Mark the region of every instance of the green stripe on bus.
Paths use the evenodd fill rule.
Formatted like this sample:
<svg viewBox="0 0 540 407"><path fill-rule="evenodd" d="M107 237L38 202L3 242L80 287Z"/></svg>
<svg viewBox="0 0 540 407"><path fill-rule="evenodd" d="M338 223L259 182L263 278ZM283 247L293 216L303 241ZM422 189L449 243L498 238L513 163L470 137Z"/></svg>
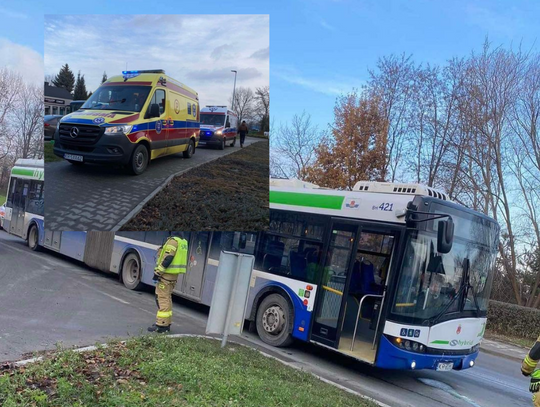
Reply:
<svg viewBox="0 0 540 407"><path fill-rule="evenodd" d="M43 169L35 169L17 168L13 168L12 171L12 175L17 175L30 177L38 179L43 179Z"/></svg>
<svg viewBox="0 0 540 407"><path fill-rule="evenodd" d="M434 340L436 341L432 341L431 344L441 344L445 345L449 344L449 341L439 340Z"/></svg>
<svg viewBox="0 0 540 407"><path fill-rule="evenodd" d="M323 208L326 209L332 209L341 210L343 202L345 198L342 196L325 195L304 193L300 193L276 191L270 191L269 196L270 203L298 206Z"/></svg>

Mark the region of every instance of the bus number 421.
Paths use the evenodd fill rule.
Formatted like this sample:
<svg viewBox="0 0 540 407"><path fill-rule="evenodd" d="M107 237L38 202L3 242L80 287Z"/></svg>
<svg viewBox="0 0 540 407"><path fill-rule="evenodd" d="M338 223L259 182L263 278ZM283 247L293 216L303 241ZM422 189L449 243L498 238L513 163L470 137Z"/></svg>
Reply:
<svg viewBox="0 0 540 407"><path fill-rule="evenodd" d="M373 206L373 210L390 211L394 210L393 209L393 203L382 203L382 204L377 207L378 206Z"/></svg>

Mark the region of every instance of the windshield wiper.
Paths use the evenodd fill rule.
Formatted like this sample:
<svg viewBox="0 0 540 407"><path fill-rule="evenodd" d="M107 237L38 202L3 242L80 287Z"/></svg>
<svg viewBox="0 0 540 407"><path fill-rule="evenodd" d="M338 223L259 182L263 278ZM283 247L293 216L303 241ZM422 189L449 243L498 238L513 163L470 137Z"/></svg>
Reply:
<svg viewBox="0 0 540 407"><path fill-rule="evenodd" d="M472 295L476 309L476 316L479 317L481 311L474 288L470 283L470 273L468 273L467 278L467 289L465 295L465 301L467 300L469 292L470 289L472 293Z"/></svg>
<svg viewBox="0 0 540 407"><path fill-rule="evenodd" d="M470 262L468 258L464 258L464 262L463 277L462 284L460 288L449 302L439 314L433 319L431 321L433 325L437 323L440 319L454 303L456 299L460 297L460 294L470 287L469 278L469 266Z"/></svg>

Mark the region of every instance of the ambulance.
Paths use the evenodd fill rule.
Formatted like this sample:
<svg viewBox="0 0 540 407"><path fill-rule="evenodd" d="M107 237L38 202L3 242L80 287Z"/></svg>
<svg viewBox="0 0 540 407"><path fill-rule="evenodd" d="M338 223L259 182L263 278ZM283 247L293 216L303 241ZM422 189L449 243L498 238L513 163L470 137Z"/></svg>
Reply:
<svg viewBox="0 0 540 407"><path fill-rule="evenodd" d="M236 113L231 110L227 109L227 106L207 106L202 108L200 114L201 118L200 137L199 145L214 145L223 150L229 141L231 147L234 147L236 143L238 123L238 117Z"/></svg>
<svg viewBox="0 0 540 407"><path fill-rule="evenodd" d="M198 92L167 76L164 70L140 70L138 71L123 71L121 75L112 77L100 86L77 111L65 116L59 121L55 135L54 154L75 165L81 165L85 163L118 164L126 166L133 174L138 175L145 171L150 161L156 158L177 153L183 153L183 157L189 158L194 154L199 140L200 122Z"/></svg>

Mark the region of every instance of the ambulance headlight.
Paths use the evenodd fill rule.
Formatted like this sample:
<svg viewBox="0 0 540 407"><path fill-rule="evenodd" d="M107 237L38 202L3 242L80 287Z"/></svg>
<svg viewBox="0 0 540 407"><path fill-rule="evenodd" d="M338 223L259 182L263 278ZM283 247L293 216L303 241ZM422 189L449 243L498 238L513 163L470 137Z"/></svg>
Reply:
<svg viewBox="0 0 540 407"><path fill-rule="evenodd" d="M220 130L219 130L214 133L217 135L222 135L222 131Z"/></svg>
<svg viewBox="0 0 540 407"><path fill-rule="evenodd" d="M128 134L131 130L133 126L129 125L119 125L117 126L106 127L105 130L105 135L123 135Z"/></svg>

